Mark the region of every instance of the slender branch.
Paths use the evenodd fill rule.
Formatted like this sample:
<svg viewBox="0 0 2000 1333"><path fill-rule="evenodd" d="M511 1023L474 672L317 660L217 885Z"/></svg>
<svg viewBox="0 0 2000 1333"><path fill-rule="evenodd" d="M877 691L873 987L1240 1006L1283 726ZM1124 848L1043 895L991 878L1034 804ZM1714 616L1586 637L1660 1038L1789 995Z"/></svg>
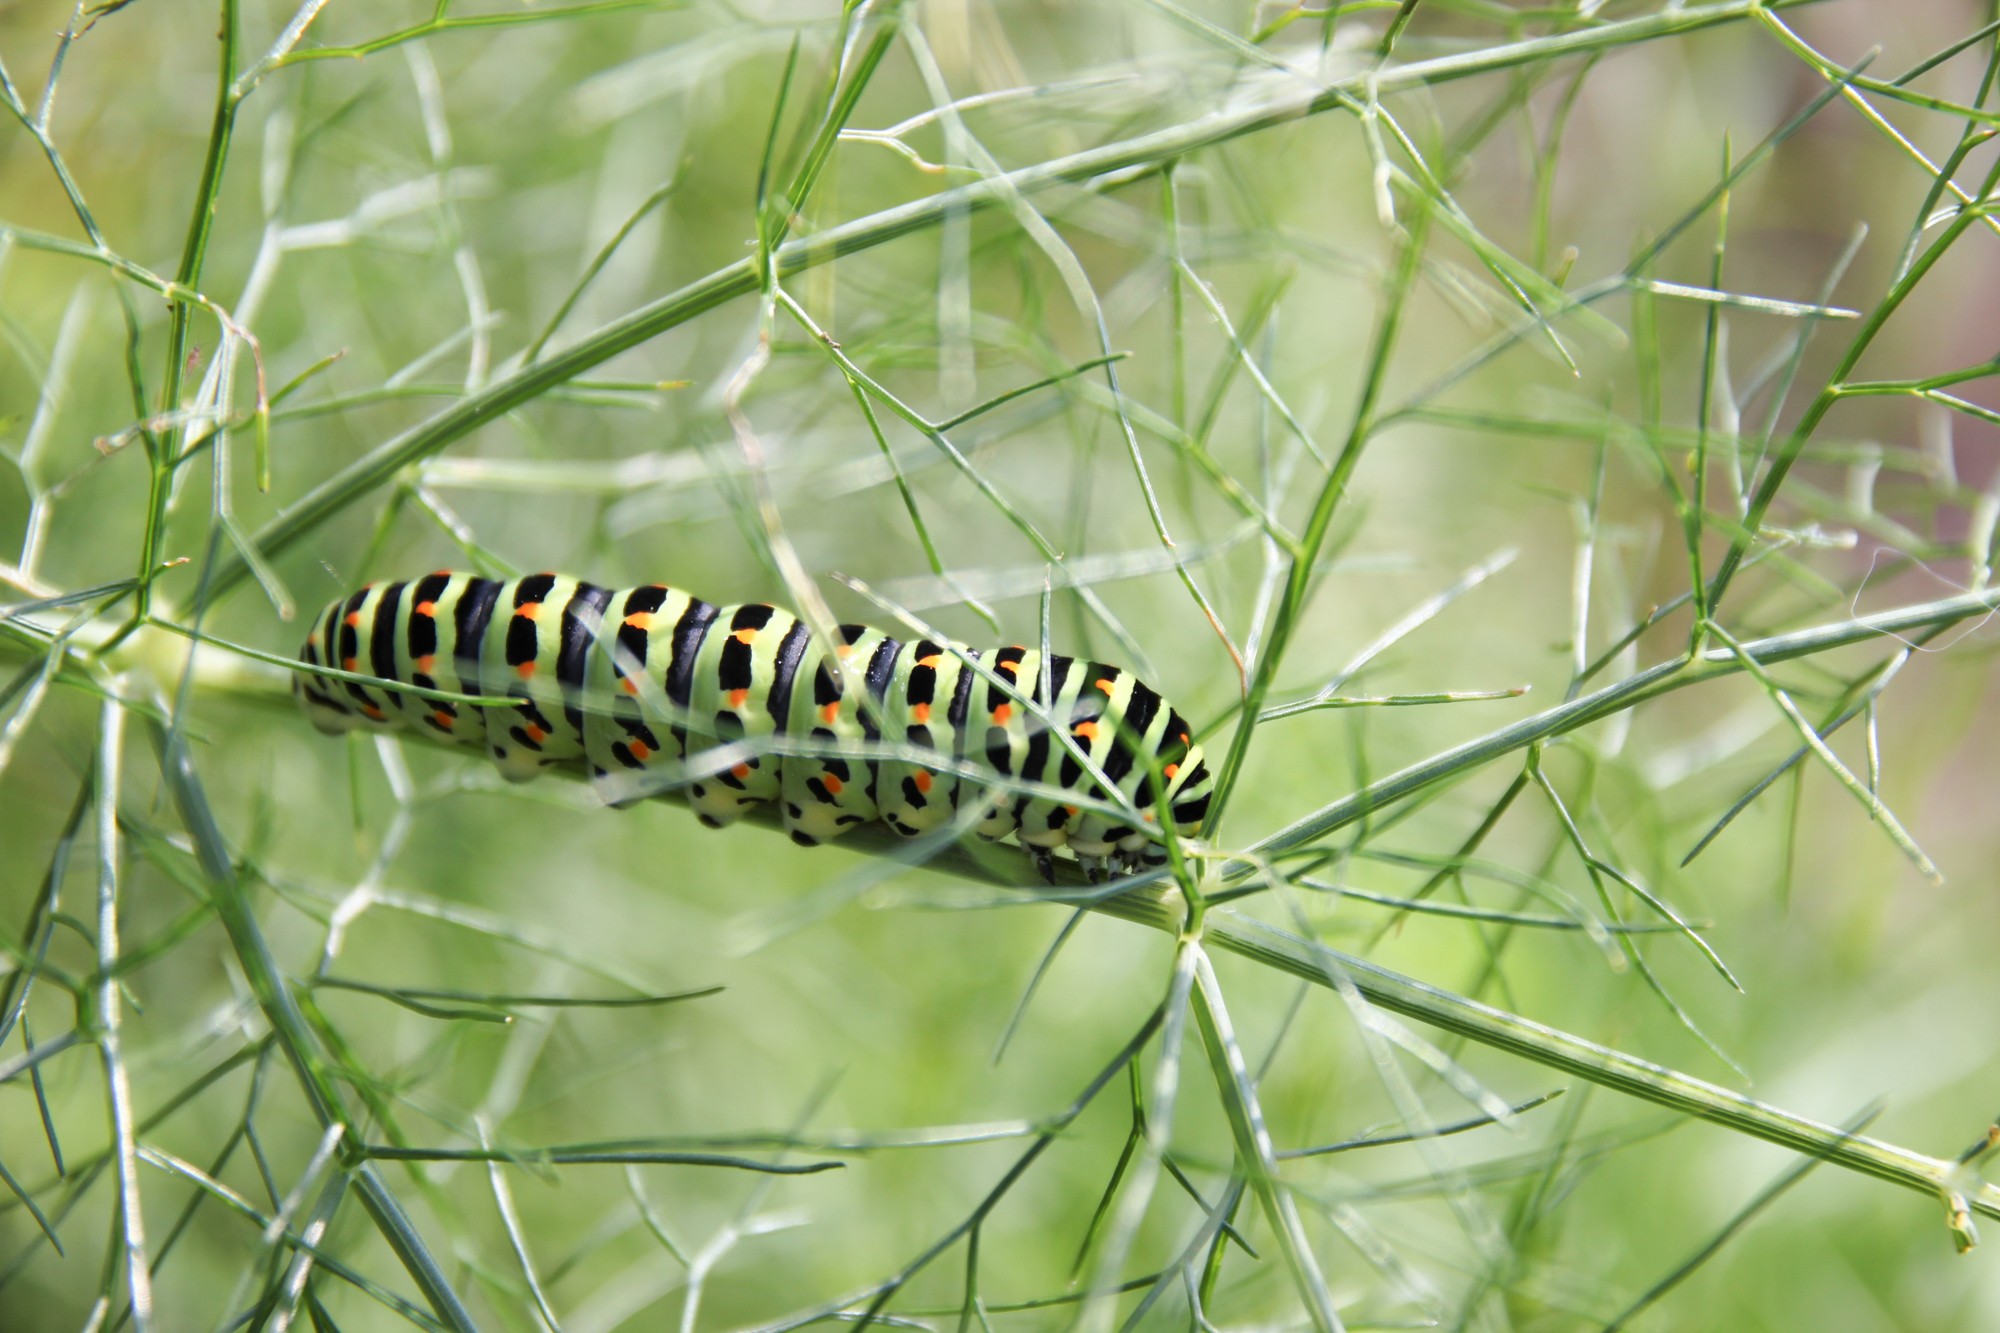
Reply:
<svg viewBox="0 0 2000 1333"><path fill-rule="evenodd" d="M1337 79L1315 92L1297 93L1289 80L1269 102L1202 117L1187 124L1116 142L971 183L785 243L770 255L779 279L938 225L948 217L982 211L1018 197L1069 184L1102 191L1132 182L1180 157L1339 107L1351 107L1356 94L1368 88L1378 97L1544 61L1619 47L1741 20L1764 10L1816 2L1799 0L1780 6L1758 0L1730 0L1724 3L1669 11L1552 36L1534 38ZM488 422L622 353L722 305L761 290L756 260L748 257L615 320L551 358L521 368L370 452L309 492L251 539L268 558L284 551L363 494L384 484L407 465L433 455ZM236 587L251 571L239 555L222 565L211 586L218 598Z"/></svg>

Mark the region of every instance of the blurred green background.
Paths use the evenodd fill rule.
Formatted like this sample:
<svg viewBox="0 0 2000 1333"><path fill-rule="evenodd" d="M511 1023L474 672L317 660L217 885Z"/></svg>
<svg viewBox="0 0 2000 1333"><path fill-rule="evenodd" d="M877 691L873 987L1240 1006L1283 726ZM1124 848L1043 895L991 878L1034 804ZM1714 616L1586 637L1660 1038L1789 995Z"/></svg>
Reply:
<svg viewBox="0 0 2000 1333"><path fill-rule="evenodd" d="M253 344L195 310L180 358L159 280L180 271L215 136L218 11L157 0L88 9L22 0L0 9L11 115L0 131L0 600L76 635L62 660L22 632L0 643L0 927L19 996L72 810L92 780L105 692L131 704L117 788L122 1019L156 1327L402 1327L417 1289L352 1194L331 1218L301 1307L276 1248L211 1183L262 1213L319 1196L321 1131L266 1026L161 776L146 715L176 717L270 947L287 974L467 995L424 1013L363 991L301 986L370 1142L453 1148L735 1138L740 1155L846 1164L795 1178L695 1166L377 1164L481 1328L781 1326L894 1275L963 1223L1168 994L1173 938L1086 914L1063 943L996 1063L996 1044L1069 912L842 848L805 852L760 828L712 834L666 804L610 813L574 781L509 788L469 754L319 737L291 708L280 668L147 627L98 656L134 601L64 596L149 574L152 622L192 624L201 575L372 451L644 305L746 259L783 219L804 265L782 283L853 367L944 431L959 460L852 382L787 311L737 296L519 402L338 503L201 615L219 639L289 657L310 611L362 581L451 565L681 584L713 600L795 600L787 551L842 618L886 620L838 571L971 643L1035 640L1044 608L1057 647L1139 667L1225 750L1283 564L1251 513L1303 531L1330 457L1364 444L1267 701L1518 690L1504 699L1308 711L1260 725L1217 847L1230 853L1382 776L1683 650L1681 608L1577 687L1576 672L1691 584L1682 512L1698 438L1710 447L1703 569L1741 532L1736 477L1769 458L1951 213L1931 163L1973 192L1993 167L1990 3L1856 0L1784 8L1427 0L1304 12L1270 4L569 5L231 4L238 94L197 287ZM1979 1139L2000 1103L1988 1018L2000 1003L1990 628L1969 619L1926 644L1833 746L1944 872L1934 885L1818 760L1793 767L1685 868L1688 849L1799 744L1773 696L1743 675L1665 696L1547 746L1540 765L1591 849L1702 924L1742 995L1675 934L1637 937L1655 980L1583 932L1423 914L1300 887L1232 905L1442 987L1817 1118L1942 1158ZM1389 1056L1336 995L1225 956L1219 976L1279 1150L1460 1122L1478 1111L1419 1056L1514 1103L1566 1088L1507 1127L1287 1163L1311 1243L1348 1327L1602 1328L1697 1256L1634 1328L1934 1330L2000 1325L2000 1278L1988 1247L1955 1257L1940 1202L1827 1165L1730 1230L1797 1156L1435 1032ZM1988 582L2000 459L1990 380L1841 400L1814 427L1718 617L1741 639L1944 597ZM126 1306L105 1064L90 1043L100 880L87 805L36 984L0 1058L0 1328L107 1327ZM1155 1040L980 1217L976 1325L1067 1328L1089 1281L1150 1277L1196 1237L1205 1208L1163 1177L1122 1260L1092 1223L1160 1054ZM1988 362L2000 333L1991 220L1973 223L1898 301L1848 380L1916 381ZM1435 901L1551 916L1657 918L1577 857L1551 801L1531 787ZM1417 892L1523 772L1516 753L1331 837L1314 878L1393 899ZM1124 141L1138 144L1124 177L1013 193L836 260L815 238L945 189ZM1246 1199L1205 1314L1222 1328L1310 1326L1272 1230ZM1231 1130L1190 1023L1172 1126L1172 1158L1210 1203L1232 1188ZM888 1312L928 1327L966 1327L963 1239L913 1275ZM1780 673L1814 720L1899 645L1880 638ZM861 89L808 199L780 202L838 89ZM1143 1310L1132 1293L1083 1317L1189 1327L1178 1281ZM719 995L639 1008L548 1007L503 997L650 995L720 985ZM1371 644L1448 588L1459 595L1349 675ZM170 501L156 553L175 568L144 570L149 492ZM85 1038L25 1072L7 1061L74 1028ZM95 248L44 147L51 143L102 239ZM272 485L257 488L261 365ZM1817 57L1874 82L1833 95ZM791 1131L821 1146L777 1154L756 1136ZM1393 280L1411 234L1423 245L1407 290ZM1327 86L1349 101L1298 115Z"/></svg>

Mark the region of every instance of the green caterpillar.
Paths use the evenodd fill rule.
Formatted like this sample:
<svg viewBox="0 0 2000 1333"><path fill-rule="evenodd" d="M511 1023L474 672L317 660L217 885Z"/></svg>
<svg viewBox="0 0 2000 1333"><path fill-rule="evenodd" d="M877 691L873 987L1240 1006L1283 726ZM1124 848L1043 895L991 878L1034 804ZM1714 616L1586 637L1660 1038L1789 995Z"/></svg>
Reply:
<svg viewBox="0 0 2000 1333"><path fill-rule="evenodd" d="M801 845L816 845L873 819L910 838L951 824L963 803L973 830L991 840L1015 833L1045 879L1053 880L1052 849L1067 845L1093 879L1165 862L1155 811L1162 796L1178 835L1193 838L1208 811L1213 780L1185 720L1157 692L1119 668L1015 646L985 652L924 640L908 643L861 625L841 625L831 654L796 616L765 603L720 607L658 583L621 591L547 573L503 581L443 570L412 581L371 584L325 608L303 648L293 687L318 730L410 728L486 749L506 779L523 782L547 766L586 764L594 777L642 791L683 784L701 821L719 828L761 803L781 801L786 830ZM505 706L445 701L318 674L326 666L427 689L520 699ZM865 684L866 703L849 699L847 681Z"/></svg>

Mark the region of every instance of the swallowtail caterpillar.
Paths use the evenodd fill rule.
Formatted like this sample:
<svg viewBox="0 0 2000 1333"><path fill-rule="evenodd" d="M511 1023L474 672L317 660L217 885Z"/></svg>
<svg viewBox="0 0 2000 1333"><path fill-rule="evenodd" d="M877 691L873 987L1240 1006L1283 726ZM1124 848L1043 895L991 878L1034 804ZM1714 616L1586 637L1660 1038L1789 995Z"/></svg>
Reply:
<svg viewBox="0 0 2000 1333"><path fill-rule="evenodd" d="M503 706L441 700L303 671L293 687L318 730L410 729L485 749L508 780L525 781L546 767L583 765L608 786L635 793L681 784L704 824L725 826L759 803L781 802L784 826L796 842L814 846L873 819L910 838L962 821L989 840L1014 834L1050 880L1053 849L1067 845L1092 879L1164 863L1166 852L1153 825L1164 807L1180 837L1194 837L1207 811L1214 782L1185 720L1155 691L1120 668L1016 646L980 651L928 640L902 641L864 625L841 625L831 649L796 616L766 603L719 606L659 583L616 591L547 572L508 581L444 570L410 581L371 584L325 608L300 654L305 666L366 674L423 689L520 700Z"/></svg>

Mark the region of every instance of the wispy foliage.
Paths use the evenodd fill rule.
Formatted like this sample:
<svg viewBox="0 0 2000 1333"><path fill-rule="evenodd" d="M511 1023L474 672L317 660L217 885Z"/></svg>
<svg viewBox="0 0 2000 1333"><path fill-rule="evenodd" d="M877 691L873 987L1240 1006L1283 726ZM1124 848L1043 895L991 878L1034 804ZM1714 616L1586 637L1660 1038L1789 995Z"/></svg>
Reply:
<svg viewBox="0 0 2000 1333"><path fill-rule="evenodd" d="M1984 1033L1993 907L1970 893L1994 854L1974 728L2000 518L1991 327L2000 21L1990 3L1705 3L982 6L848 3L836 14L628 0L537 6L142 5L127 1L0 14L0 1242L0 1309L27 1328L1243 1327L1618 1328L1684 1306L1721 1327L1810 1326L1830 1282L1947 1326L1992 1302L1974 1219L1999 1217ZM286 699L295 612L367 578L460 563L494 574L547 566L957 634L1050 643L1132 664L1199 717L1220 776L1209 824L1152 876L1041 888L1012 849L855 835L849 855L700 830L664 806L614 816L560 780L518 790L425 746L312 737ZM1794 1211L1809 1193L1874 1251L1859 1259Z"/></svg>

